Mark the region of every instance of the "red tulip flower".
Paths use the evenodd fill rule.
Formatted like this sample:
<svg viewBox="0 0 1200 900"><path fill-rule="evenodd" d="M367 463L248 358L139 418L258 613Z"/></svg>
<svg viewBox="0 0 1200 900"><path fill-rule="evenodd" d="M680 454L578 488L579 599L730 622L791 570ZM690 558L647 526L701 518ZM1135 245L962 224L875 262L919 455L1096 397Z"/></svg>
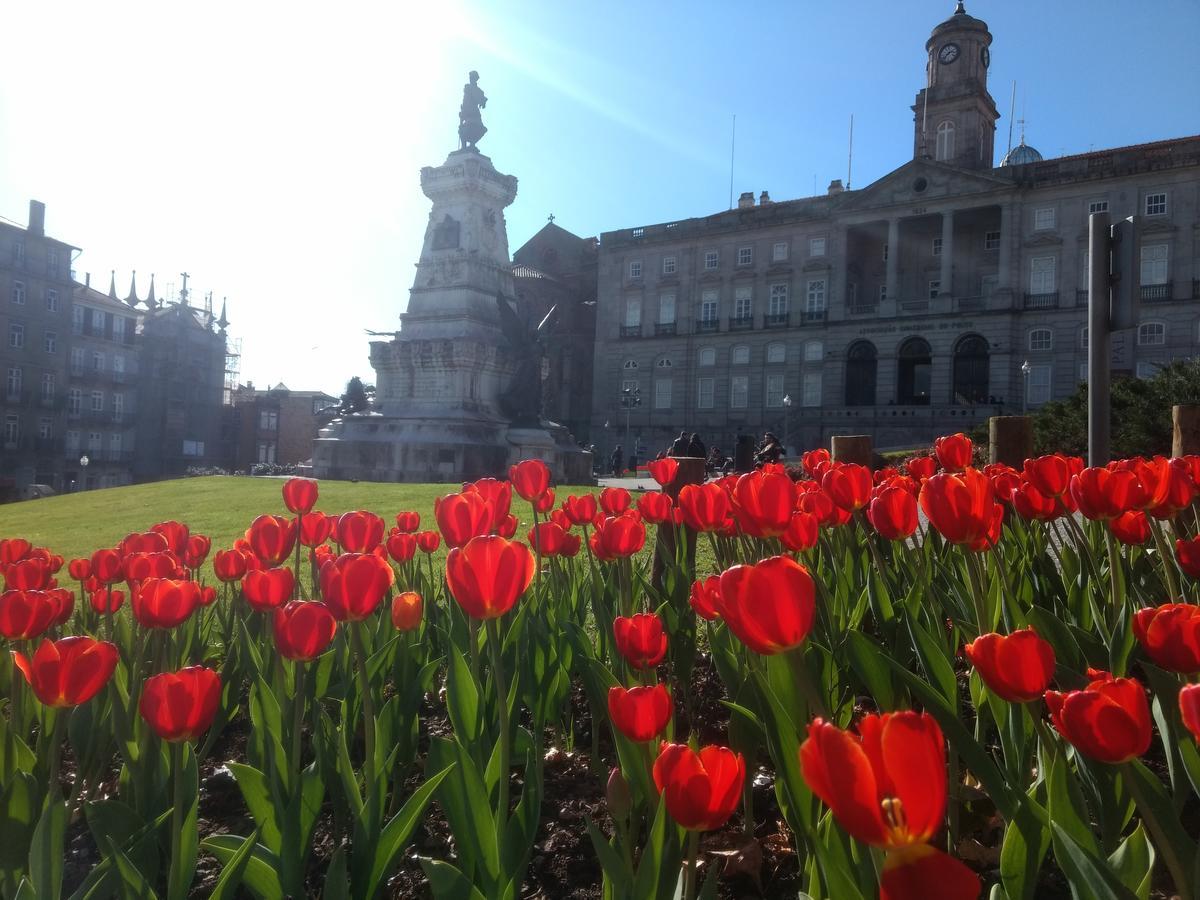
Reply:
<svg viewBox="0 0 1200 900"><path fill-rule="evenodd" d="M670 456L654 460L647 463L647 469L651 477L663 488L668 487L676 478L679 466L678 461Z"/></svg>
<svg viewBox="0 0 1200 900"><path fill-rule="evenodd" d="M397 564L405 564L414 558L417 547L416 537L412 533L396 530L389 535L385 546L388 554Z"/></svg>
<svg viewBox="0 0 1200 900"><path fill-rule="evenodd" d="M282 494L285 505L292 513L299 515L307 514L313 509L318 498L318 483L314 480L303 478L288 478L282 486Z"/></svg>
<svg viewBox="0 0 1200 900"><path fill-rule="evenodd" d="M640 686L629 689L619 686L611 687L608 694L608 706L610 717L616 729L630 740L638 743L651 741L666 729L672 714L672 701L666 685L658 684L652 686Z"/></svg>
<svg viewBox="0 0 1200 900"><path fill-rule="evenodd" d="M442 535L448 547L453 548L462 547L473 538L489 534L492 527L492 510L483 495L476 492L465 492L445 496L435 500L434 514Z"/></svg>
<svg viewBox="0 0 1200 900"><path fill-rule="evenodd" d="M652 524L659 525L672 521L673 502L670 496L660 491L644 493L637 502L638 511L644 519Z"/></svg>
<svg viewBox="0 0 1200 900"><path fill-rule="evenodd" d="M745 775L744 758L727 748L709 745L697 751L684 744L668 744L664 742L653 766L653 775L656 788L663 797L668 812L679 825L690 831L708 831L718 829L726 823L740 801Z"/></svg>
<svg viewBox="0 0 1200 900"><path fill-rule="evenodd" d="M1189 539L1180 539L1176 541L1176 558L1182 571L1193 578L1200 578L1200 536Z"/></svg>
<svg viewBox="0 0 1200 900"><path fill-rule="evenodd" d="M823 448L818 448L804 453L801 458L802 467L811 478L818 480L823 476L824 472L831 463L831 456L829 451Z"/></svg>
<svg viewBox="0 0 1200 900"><path fill-rule="evenodd" d="M916 531L918 523L917 499L908 491L897 487L887 487L876 494L867 508L866 516L873 528L885 539L894 541L907 539Z"/></svg>
<svg viewBox="0 0 1200 900"><path fill-rule="evenodd" d="M929 844L919 843L892 850L886 854L881 871L879 900L929 900L935 896L938 900L978 900L981 888L980 878L963 863Z"/></svg>
<svg viewBox="0 0 1200 900"><path fill-rule="evenodd" d="M395 573L385 559L373 553L346 553L321 567L320 582L323 599L336 619L340 621L362 621L373 614L394 582Z"/></svg>
<svg viewBox="0 0 1200 900"><path fill-rule="evenodd" d="M148 578L140 583L131 596L131 608L138 623L147 628L175 628L190 617L200 604L200 589L196 582L163 578Z"/></svg>
<svg viewBox="0 0 1200 900"><path fill-rule="evenodd" d="M919 481L924 481L936 473L938 466L937 458L933 456L911 457L905 464L909 476Z"/></svg>
<svg viewBox="0 0 1200 900"><path fill-rule="evenodd" d="M325 543L332 533L336 518L327 515L320 511L312 510L304 515L299 521L298 538L302 546L313 548Z"/></svg>
<svg viewBox="0 0 1200 900"><path fill-rule="evenodd" d="M242 580L242 592L252 609L258 612L270 612L283 604L291 597L295 584L293 572L290 568L277 568L249 571Z"/></svg>
<svg viewBox="0 0 1200 900"><path fill-rule="evenodd" d="M614 621L613 627L616 649L633 668L642 670L654 668L662 661L666 654L668 642L661 618L653 613L641 613L630 617L617 617Z"/></svg>
<svg viewBox="0 0 1200 900"><path fill-rule="evenodd" d="M494 478L482 478L464 486L464 493L473 493L482 497L489 511L491 525L486 533L495 532L510 513L512 490L512 484L506 480L502 481Z"/></svg>
<svg viewBox="0 0 1200 900"><path fill-rule="evenodd" d="M629 557L638 552L644 547L646 538L645 525L635 513L627 513L604 519L592 535L597 556L604 560Z"/></svg>
<svg viewBox="0 0 1200 900"><path fill-rule="evenodd" d="M817 518L807 512L795 511L792 516L787 528L780 536L780 540L786 549L792 552L798 552L810 549L817 544L819 532Z"/></svg>
<svg viewBox="0 0 1200 900"><path fill-rule="evenodd" d="M199 534L192 534L188 539L186 546L182 555L182 560L187 567L194 570L200 568L206 560L211 549L211 540L208 536Z"/></svg>
<svg viewBox="0 0 1200 900"><path fill-rule="evenodd" d="M769 471L765 469L745 474L736 481L732 497L739 521L746 532L756 537L777 537L787 530L796 504L796 492L794 483L788 475L778 471Z"/></svg>
<svg viewBox="0 0 1200 900"><path fill-rule="evenodd" d="M103 587L90 592L89 601L94 611L101 614L112 614L121 608L124 603L126 595L124 591Z"/></svg>
<svg viewBox="0 0 1200 900"><path fill-rule="evenodd" d="M170 548L169 544L165 535L157 531L153 531L142 533L131 533L122 540L118 549L120 555L125 556L136 553L156 553L167 552Z"/></svg>
<svg viewBox="0 0 1200 900"><path fill-rule="evenodd" d="M1135 636L1153 662L1161 668L1183 674L1200 673L1200 606L1183 603L1170 603L1156 607L1141 609L1135 614L1132 627Z"/></svg>
<svg viewBox="0 0 1200 900"><path fill-rule="evenodd" d="M565 500L562 507L565 514L573 525L584 525L589 524L596 518L598 507L596 495L586 494L581 496L568 496Z"/></svg>
<svg viewBox="0 0 1200 900"><path fill-rule="evenodd" d="M12 590L44 590L50 586L51 576L50 566L44 559L30 556L4 567L3 574L6 588Z"/></svg>
<svg viewBox="0 0 1200 900"><path fill-rule="evenodd" d="M940 473L929 478L921 488L920 505L932 525L950 542L964 545L973 550L984 550L998 539L1003 517L1003 507L995 502L991 483L988 478L976 469L968 468L960 473Z"/></svg>
<svg viewBox="0 0 1200 900"><path fill-rule="evenodd" d="M419 529L420 523L420 516L418 512L414 511L402 511L397 513L395 517L396 527L400 532L409 533L414 533Z"/></svg>
<svg viewBox="0 0 1200 900"><path fill-rule="evenodd" d="M1192 476L1190 465L1182 458L1167 459L1163 457L1155 457L1146 468L1153 473L1153 478L1142 476L1143 483L1150 492L1145 509L1153 518L1164 519L1173 518L1178 512L1190 506L1196 496L1197 488Z"/></svg>
<svg viewBox="0 0 1200 900"><path fill-rule="evenodd" d="M580 551L582 544L582 540L579 535L567 532L564 536L562 546L558 554L565 558L574 558Z"/></svg>
<svg viewBox="0 0 1200 900"><path fill-rule="evenodd" d="M815 586L808 570L790 557L776 555L752 565L735 565L720 574L720 600L719 612L731 631L754 652L764 655L771 655L789 650L802 644L811 630L815 614Z"/></svg>
<svg viewBox="0 0 1200 900"><path fill-rule="evenodd" d="M53 624L60 608L56 600L43 591L32 591L10 590L0 594L0 634L11 641L28 640L40 636Z"/></svg>
<svg viewBox="0 0 1200 900"><path fill-rule="evenodd" d="M950 472L962 471L971 465L973 456L973 443L963 432L953 435L941 437L935 440L934 451L940 465L944 469Z"/></svg>
<svg viewBox="0 0 1200 900"><path fill-rule="evenodd" d="M391 619L394 626L399 632L407 632L417 629L421 624L423 613L423 600L419 593L411 591L406 591L397 594L392 600L391 611Z"/></svg>
<svg viewBox="0 0 1200 900"><path fill-rule="evenodd" d="M122 580L123 575L121 554L115 549L100 549L93 553L91 559L91 575L107 585Z"/></svg>
<svg viewBox="0 0 1200 900"><path fill-rule="evenodd" d="M471 539L464 547L454 547L446 559L446 578L451 594L467 614L478 621L501 617L511 609L533 580L536 564L535 557L526 545L497 536L481 536Z"/></svg>
<svg viewBox="0 0 1200 900"><path fill-rule="evenodd" d="M123 561L123 567L126 580L130 582L137 582L150 578L185 577L186 573L179 573L179 561L172 553L164 552L138 552L127 555Z"/></svg>
<svg viewBox="0 0 1200 900"><path fill-rule="evenodd" d="M73 636L54 641L41 641L31 660L17 651L12 654L14 664L21 671L34 693L44 705L57 708L68 708L84 704L93 697L108 683L118 662L119 654L114 644L84 636Z"/></svg>
<svg viewBox="0 0 1200 900"><path fill-rule="evenodd" d="M681 490L676 503L680 511L685 525L695 531L708 532L717 531L724 526L731 513L731 503L729 494L719 484L710 482L702 485L685 485Z"/></svg>
<svg viewBox="0 0 1200 900"><path fill-rule="evenodd" d="M609 516L617 516L628 510L632 502L632 498L628 490L618 487L609 487L602 490L599 496L600 508Z"/></svg>
<svg viewBox="0 0 1200 900"><path fill-rule="evenodd" d="M1192 734L1196 740L1200 742L1200 684L1188 684L1181 688L1178 700L1183 724Z"/></svg>
<svg viewBox="0 0 1200 900"><path fill-rule="evenodd" d="M385 529L384 519L368 511L358 510L345 513L337 518L333 530L334 539L345 553L369 553L382 543Z"/></svg>
<svg viewBox="0 0 1200 900"><path fill-rule="evenodd" d="M337 628L336 620L324 603L295 600L274 610L272 622L276 646L281 656L292 661L310 661L325 651L333 641Z"/></svg>
<svg viewBox="0 0 1200 900"><path fill-rule="evenodd" d="M555 503L555 492L553 488L549 488L530 502L534 510L540 515L544 515L549 513L554 509Z"/></svg>
<svg viewBox="0 0 1200 900"><path fill-rule="evenodd" d="M75 596L72 591L64 588L52 588L46 591L47 596L54 602L56 609L55 617L52 623L53 626L62 626L69 620L74 610Z"/></svg>
<svg viewBox="0 0 1200 900"><path fill-rule="evenodd" d="M1085 755L1104 763L1118 764L1145 754L1151 742L1151 722L1149 708L1144 689L1138 681L1128 678L1114 678L1110 673L1088 670L1093 679L1085 689L1067 692L1046 691L1045 700L1055 727L1063 737Z"/></svg>
<svg viewBox="0 0 1200 900"><path fill-rule="evenodd" d="M1009 702L1030 702L1040 698L1046 690L1054 674L1055 658L1053 647L1031 628L1025 628L1006 636L993 633L982 635L964 647L964 653L988 688L998 696Z"/></svg>
<svg viewBox="0 0 1200 900"><path fill-rule="evenodd" d="M698 579L692 583L689 595L689 604L697 616L708 621L716 621L720 616L720 580L719 575L712 575L702 580Z"/></svg>
<svg viewBox="0 0 1200 900"><path fill-rule="evenodd" d="M173 520L152 525L151 531L162 536L166 543L166 550L177 556L182 556L186 548L190 533L189 527L183 523Z"/></svg>
<svg viewBox="0 0 1200 900"><path fill-rule="evenodd" d="M531 459L522 461L510 467L509 478L513 488L525 501L532 502L548 490L550 485L551 475L549 468L541 459Z"/></svg>
<svg viewBox="0 0 1200 900"><path fill-rule="evenodd" d="M1129 546L1139 546L1145 543L1150 537L1150 524L1146 513L1140 510L1130 510L1113 519L1109 520L1107 524L1113 535L1122 543Z"/></svg>
<svg viewBox="0 0 1200 900"><path fill-rule="evenodd" d="M191 666L176 672L163 673L151 677L145 682L139 707L142 717L162 740L172 742L195 740L211 726L217 711L221 694L221 680L217 672L201 666Z"/></svg>
<svg viewBox="0 0 1200 900"><path fill-rule="evenodd" d="M1092 466L1083 470L1071 478L1070 491L1080 513L1087 518L1095 520L1106 520L1115 518L1129 510L1141 507L1146 493L1134 472L1127 470L1116 470Z"/></svg>
<svg viewBox="0 0 1200 900"><path fill-rule="evenodd" d="M0 539L0 566L8 566L26 557L32 549L32 542L22 538L11 538L7 539Z"/></svg>
<svg viewBox="0 0 1200 900"><path fill-rule="evenodd" d="M68 565L68 572L74 580L82 582L87 580L91 575L91 562L89 558L77 558L70 561Z"/></svg>
<svg viewBox="0 0 1200 900"><path fill-rule="evenodd" d="M239 550L219 550L214 556L213 568L217 579L226 583L239 580L246 574L247 564L245 556Z"/></svg>
<svg viewBox="0 0 1200 900"><path fill-rule="evenodd" d="M1023 470L1024 478L1042 494L1051 498L1059 497L1069 490L1072 473L1071 466L1066 456L1058 453L1025 460Z"/></svg>
<svg viewBox="0 0 1200 900"><path fill-rule="evenodd" d="M821 484L822 490L828 495L835 505L845 510L853 512L866 506L870 500L873 486L871 472L866 466L855 464L834 464L823 476Z"/></svg>
<svg viewBox="0 0 1200 900"><path fill-rule="evenodd" d="M430 554L436 552L440 545L441 541L441 537L438 532L432 531L423 531L416 534L416 540L418 549L423 553Z"/></svg>
<svg viewBox="0 0 1200 900"><path fill-rule="evenodd" d="M555 556L561 553L566 537L566 533L557 523L550 521L538 523L536 527L528 531L528 543L539 556Z"/></svg>
<svg viewBox="0 0 1200 900"><path fill-rule="evenodd" d="M291 554L297 537L297 529L296 520L282 517L267 515L260 515L252 523L247 535L247 539L254 554L266 567L278 566L287 560Z"/></svg>
<svg viewBox="0 0 1200 900"><path fill-rule="evenodd" d="M1011 503L1017 514L1027 520L1049 521L1058 517L1063 511L1059 501L1055 495L1046 494L1031 481L1018 481L1010 492Z"/></svg>

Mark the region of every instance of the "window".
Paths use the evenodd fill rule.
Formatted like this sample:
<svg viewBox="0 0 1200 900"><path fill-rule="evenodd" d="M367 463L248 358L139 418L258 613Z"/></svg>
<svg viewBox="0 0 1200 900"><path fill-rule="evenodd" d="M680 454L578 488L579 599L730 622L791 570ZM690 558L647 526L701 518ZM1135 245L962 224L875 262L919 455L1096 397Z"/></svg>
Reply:
<svg viewBox="0 0 1200 900"><path fill-rule="evenodd" d="M112 340L117 341L124 341L126 330L126 318L122 316L115 316L113 319Z"/></svg>
<svg viewBox="0 0 1200 900"><path fill-rule="evenodd" d="M983 298L989 298L995 293L998 288L998 275L985 275L981 277L980 286L980 293Z"/></svg>
<svg viewBox="0 0 1200 900"><path fill-rule="evenodd" d="M1143 244L1140 253L1140 278L1142 286L1167 284L1168 279L1168 267L1169 245L1165 243Z"/></svg>
<svg viewBox="0 0 1200 900"><path fill-rule="evenodd" d="M12 349L23 349L25 344L25 330L23 324L15 323L10 324L9 341L9 347Z"/></svg>
<svg viewBox="0 0 1200 900"><path fill-rule="evenodd" d="M1164 323L1160 322L1147 322L1141 324L1138 329L1138 333L1137 342L1139 346L1159 346L1165 344L1166 327Z"/></svg>
<svg viewBox="0 0 1200 900"><path fill-rule="evenodd" d="M635 370L639 368L639 365L636 360L629 359L625 361L623 365L623 369L628 370Z"/></svg>
<svg viewBox="0 0 1200 900"><path fill-rule="evenodd" d="M735 287L734 318L743 321L749 319L753 315L752 304L752 288L747 285Z"/></svg>
<svg viewBox="0 0 1200 900"><path fill-rule="evenodd" d="M935 160L940 161L946 161L952 159L955 154L955 127L953 123L947 120L938 124L936 131Z"/></svg>
<svg viewBox="0 0 1200 900"><path fill-rule="evenodd" d="M676 270L676 256L664 256L662 262L662 273L665 275L675 274Z"/></svg>
<svg viewBox="0 0 1200 900"><path fill-rule="evenodd" d="M887 299L887 284L880 284L878 287L878 298L881 303Z"/></svg>
<svg viewBox="0 0 1200 900"><path fill-rule="evenodd" d="M882 261L887 263L889 256L889 245L885 241L882 245Z"/></svg>
<svg viewBox="0 0 1200 900"><path fill-rule="evenodd" d="M1088 362L1084 362L1079 365L1078 374L1078 382L1086 384L1088 380Z"/></svg>
<svg viewBox="0 0 1200 900"><path fill-rule="evenodd" d="M698 356L698 365L702 367L710 367L715 365L716 359L716 353L715 348L707 347L700 350Z"/></svg>
<svg viewBox="0 0 1200 900"><path fill-rule="evenodd" d="M43 373L41 383L41 397L43 401L48 403L53 401L55 390L55 373Z"/></svg>
<svg viewBox="0 0 1200 900"><path fill-rule="evenodd" d="M203 441L185 440L182 443L182 452L184 456L191 456L196 457L204 455L204 448L205 446Z"/></svg>
<svg viewBox="0 0 1200 900"><path fill-rule="evenodd" d="M734 365L747 365L750 361L750 348L746 345L738 345L732 348L731 357L731 363Z"/></svg>
<svg viewBox="0 0 1200 900"><path fill-rule="evenodd" d="M1031 259L1030 268L1030 294L1048 294L1053 293L1057 290L1056 273L1056 257L1040 257Z"/></svg>
<svg viewBox="0 0 1200 900"><path fill-rule="evenodd" d="M952 369L952 402L963 404L985 403L988 399L989 389L989 346L987 340L979 335L966 335L955 344Z"/></svg>
<svg viewBox="0 0 1200 900"><path fill-rule="evenodd" d="M13 413L5 417L4 434L4 439L6 446L16 446L19 440L19 417Z"/></svg>
<svg viewBox="0 0 1200 900"><path fill-rule="evenodd" d="M786 349L784 344L780 343L772 343L767 346L766 353L766 363L773 364L784 363L786 358Z"/></svg>
<svg viewBox="0 0 1200 900"><path fill-rule="evenodd" d="M1048 351L1052 349L1053 343L1053 333L1051 329L1045 328L1038 328L1030 331L1028 338L1028 346L1030 351Z"/></svg>
<svg viewBox="0 0 1200 900"><path fill-rule="evenodd" d="M19 398L21 392L23 381L23 373L21 367L9 367L7 371L7 377L6 386L8 399L12 400Z"/></svg>
<svg viewBox="0 0 1200 900"><path fill-rule="evenodd" d="M259 430L278 431L278 411L274 410L261 410L259 417Z"/></svg>
<svg viewBox="0 0 1200 900"><path fill-rule="evenodd" d="M100 334L104 334L105 322L105 313L101 310L93 309L91 316L91 325L93 332Z"/></svg>
<svg viewBox="0 0 1200 900"><path fill-rule="evenodd" d="M636 379L625 379L622 381L621 392L622 395L634 395L640 393L640 382Z"/></svg>
<svg viewBox="0 0 1200 900"><path fill-rule="evenodd" d="M984 243L984 247L985 251L998 251L1000 247L1000 243L1001 239L999 231L989 231L985 232Z"/></svg>
<svg viewBox="0 0 1200 900"><path fill-rule="evenodd" d="M24 282L18 281L14 281L12 285L12 290L11 299L14 304L21 305L25 305L25 286Z"/></svg>
<svg viewBox="0 0 1200 900"><path fill-rule="evenodd" d="M1153 361L1139 361L1136 366L1136 378L1146 380L1153 378L1157 373L1159 368L1159 364Z"/></svg>
<svg viewBox="0 0 1200 900"><path fill-rule="evenodd" d="M809 244L809 257L824 257L826 254L826 237L815 237L810 239Z"/></svg>
<svg viewBox="0 0 1200 900"><path fill-rule="evenodd" d="M105 355L98 351L93 351L92 358L92 368L94 372L102 372L105 368Z"/></svg>
<svg viewBox="0 0 1200 900"><path fill-rule="evenodd" d="M46 307L49 312L58 312L58 291L55 289L47 289L46 294Z"/></svg>
<svg viewBox="0 0 1200 900"><path fill-rule="evenodd" d="M1034 215L1034 230L1050 230L1056 228L1056 209L1052 207L1035 208Z"/></svg>
<svg viewBox="0 0 1200 900"><path fill-rule="evenodd" d="M47 267L48 271L51 276L57 276L59 273L59 256L57 251L53 249L49 249L47 255Z"/></svg>
<svg viewBox="0 0 1200 900"><path fill-rule="evenodd" d="M114 375L118 376L117 380L123 380L119 377L124 375L125 369L125 357L121 354L114 354L112 361L112 370Z"/></svg>
<svg viewBox="0 0 1200 900"><path fill-rule="evenodd" d="M75 305L72 311L72 330L74 334L82 334L84 325L86 312L84 307Z"/></svg>
<svg viewBox="0 0 1200 900"><path fill-rule="evenodd" d="M1150 216L1165 215L1167 211L1167 195L1163 192L1157 193L1147 194L1145 200L1145 215Z"/></svg>
<svg viewBox="0 0 1200 900"><path fill-rule="evenodd" d="M1088 203L1088 214L1100 213L1109 211L1109 205L1107 200L1093 200Z"/></svg>
<svg viewBox="0 0 1200 900"><path fill-rule="evenodd" d="M670 358L664 357L656 361L656 367L660 369L668 369L673 367L673 363Z"/></svg>
<svg viewBox="0 0 1200 900"><path fill-rule="evenodd" d="M104 395L103 391L91 391L91 404L90 409L94 412L102 412L104 408Z"/></svg>
<svg viewBox="0 0 1200 900"><path fill-rule="evenodd" d="M788 285L785 283L775 283L770 286L770 293L768 314L772 316L783 316L787 315L788 309Z"/></svg>
<svg viewBox="0 0 1200 900"><path fill-rule="evenodd" d="M68 413L72 416L79 416L82 410L82 391L77 388L71 388L68 392Z"/></svg>
<svg viewBox="0 0 1200 900"><path fill-rule="evenodd" d="M629 298L626 303L625 318L625 326L631 328L635 328L641 325L641 300L638 298Z"/></svg>
<svg viewBox="0 0 1200 900"><path fill-rule="evenodd" d="M901 405L926 405L930 404L932 363L930 344L924 339L919 337L911 337L902 344L899 351L897 402Z"/></svg>
<svg viewBox="0 0 1200 900"><path fill-rule="evenodd" d="M749 383L749 377L745 375L739 375L731 377L730 388L730 407L736 409L745 409L748 405Z"/></svg>
<svg viewBox="0 0 1200 900"><path fill-rule="evenodd" d="M805 407L817 407L821 406L822 396L822 373L818 372L809 372L804 374L803 379L803 384L802 405Z"/></svg>
<svg viewBox="0 0 1200 900"><path fill-rule="evenodd" d="M826 306L826 279L811 279L807 282L806 291L806 312L812 314L825 312Z"/></svg>
<svg viewBox="0 0 1200 900"><path fill-rule="evenodd" d="M44 349L46 353L52 354L56 353L57 341L57 337L55 332L47 331L44 334Z"/></svg>
<svg viewBox="0 0 1200 900"><path fill-rule="evenodd" d="M124 395L121 393L114 393L112 397L112 408L114 421L120 421L124 413Z"/></svg>
<svg viewBox="0 0 1200 900"><path fill-rule="evenodd" d="M942 255L943 239L940 237L934 237L932 240L931 252L933 256L938 257Z"/></svg>
<svg viewBox="0 0 1200 900"><path fill-rule="evenodd" d="M766 381L765 404L767 408L781 408L783 405L784 387L784 377L781 373L767 376Z"/></svg>
<svg viewBox="0 0 1200 900"><path fill-rule="evenodd" d="M1080 329L1080 350L1087 350L1089 345L1089 328L1086 326Z"/></svg>
<svg viewBox="0 0 1200 900"><path fill-rule="evenodd" d="M707 271L712 271L718 269L719 259L718 251L714 250L705 251L704 258L704 269Z"/></svg>
<svg viewBox="0 0 1200 900"><path fill-rule="evenodd" d="M772 254L772 261L776 262L788 260L788 243L782 241L773 243Z"/></svg>
<svg viewBox="0 0 1200 900"><path fill-rule="evenodd" d="M654 409L670 409L672 404L672 396L673 380L669 377L659 377L655 379L654 390Z"/></svg>
<svg viewBox="0 0 1200 900"><path fill-rule="evenodd" d="M847 406L869 406L875 404L876 396L877 354L875 346L868 341L859 340L852 344L847 351L847 358L845 388L845 402Z"/></svg>
<svg viewBox="0 0 1200 900"><path fill-rule="evenodd" d="M810 340L805 342L803 350L803 358L804 362L820 362L824 359L823 342L819 340Z"/></svg>
<svg viewBox="0 0 1200 900"><path fill-rule="evenodd" d="M53 436L53 420L47 417L43 417L39 419L39 426L38 437L44 440L49 439Z"/></svg>
<svg viewBox="0 0 1200 900"><path fill-rule="evenodd" d="M14 264L19 267L23 266L25 258L25 247L23 242L18 240L13 244L13 254Z"/></svg>
<svg viewBox="0 0 1200 900"><path fill-rule="evenodd" d="M676 319L676 295L673 293L665 293L660 295L659 300L659 313L658 322L661 324L673 324Z"/></svg>
<svg viewBox="0 0 1200 900"><path fill-rule="evenodd" d="M115 432L110 434L109 443L110 452L113 454L114 458L119 455L122 449L122 436L120 432Z"/></svg>
<svg viewBox="0 0 1200 900"><path fill-rule="evenodd" d="M697 404L697 408L702 409L712 409L714 406L714 379L711 377L702 377L697 380L698 389Z"/></svg>
<svg viewBox="0 0 1200 900"><path fill-rule="evenodd" d="M275 441L259 441L257 447L257 456L260 463L272 464L276 462L276 456L277 446Z"/></svg>
<svg viewBox="0 0 1200 900"><path fill-rule="evenodd" d="M932 280L928 282L928 299L932 300L936 299L941 289L941 284L940 280Z"/></svg>
<svg viewBox="0 0 1200 900"><path fill-rule="evenodd" d="M68 450L78 451L80 443L80 433L74 430L70 430L65 433L65 445Z"/></svg>
<svg viewBox="0 0 1200 900"><path fill-rule="evenodd" d="M70 359L70 366L72 374L82 374L84 366L84 349L77 347L71 348Z"/></svg>
<svg viewBox="0 0 1200 900"><path fill-rule="evenodd" d="M753 260L753 247L740 247L737 252L737 266L747 266L752 264Z"/></svg>
<svg viewBox="0 0 1200 900"><path fill-rule="evenodd" d="M629 277L632 279L637 279L642 277L642 261L631 261L629 264Z"/></svg>
<svg viewBox="0 0 1200 900"><path fill-rule="evenodd" d="M716 322L718 315L718 308L719 296L717 291L713 290L706 290L702 293L700 313L700 320L704 322L711 323Z"/></svg>
<svg viewBox="0 0 1200 900"><path fill-rule="evenodd" d="M1051 366L1047 364L1032 365L1026 381L1027 401L1029 405L1040 405L1050 400L1051 390Z"/></svg>

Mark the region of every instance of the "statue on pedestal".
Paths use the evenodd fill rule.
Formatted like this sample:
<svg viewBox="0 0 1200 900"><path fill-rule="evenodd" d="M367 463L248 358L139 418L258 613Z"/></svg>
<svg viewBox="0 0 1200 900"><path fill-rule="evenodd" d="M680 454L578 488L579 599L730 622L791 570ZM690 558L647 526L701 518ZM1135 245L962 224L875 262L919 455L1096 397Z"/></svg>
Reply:
<svg viewBox="0 0 1200 900"><path fill-rule="evenodd" d="M481 109L486 107L487 97L478 86L479 74L472 70L469 74L469 83L464 86L463 99L460 111L460 122L459 127L460 149L476 149L477 142L486 134L487 128L482 124Z"/></svg>

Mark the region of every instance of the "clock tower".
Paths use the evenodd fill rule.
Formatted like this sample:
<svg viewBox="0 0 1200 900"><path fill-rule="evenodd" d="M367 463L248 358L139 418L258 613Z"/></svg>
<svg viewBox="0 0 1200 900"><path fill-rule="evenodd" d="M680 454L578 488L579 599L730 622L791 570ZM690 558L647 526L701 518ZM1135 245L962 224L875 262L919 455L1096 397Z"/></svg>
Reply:
<svg viewBox="0 0 1200 900"><path fill-rule="evenodd" d="M966 14L963 1L959 0L952 16L935 27L927 43L926 87L918 93L914 107L914 158L929 158L965 169L991 169L994 165L995 124L999 114L987 87L992 37L985 22Z"/></svg>

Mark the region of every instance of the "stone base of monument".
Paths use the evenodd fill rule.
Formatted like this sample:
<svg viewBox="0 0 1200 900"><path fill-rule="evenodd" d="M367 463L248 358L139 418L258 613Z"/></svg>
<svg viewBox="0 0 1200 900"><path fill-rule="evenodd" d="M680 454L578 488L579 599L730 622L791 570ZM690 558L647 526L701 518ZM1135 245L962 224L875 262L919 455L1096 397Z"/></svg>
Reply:
<svg viewBox="0 0 1200 900"><path fill-rule="evenodd" d="M555 482L561 484L592 483L592 454L576 447L565 427L551 424L548 428L511 428L507 423L482 420L448 420L440 418L402 418L373 414L360 414L333 421L314 441L313 474L316 478L386 482L455 483L486 477L506 478L510 465L527 458L540 458L550 467Z"/></svg>

